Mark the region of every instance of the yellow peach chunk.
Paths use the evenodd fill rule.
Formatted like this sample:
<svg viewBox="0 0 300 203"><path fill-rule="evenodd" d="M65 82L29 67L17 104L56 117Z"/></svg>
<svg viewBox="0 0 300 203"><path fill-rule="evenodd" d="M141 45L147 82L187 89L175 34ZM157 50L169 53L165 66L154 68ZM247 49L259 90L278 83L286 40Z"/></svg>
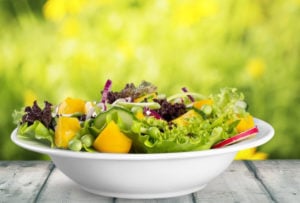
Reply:
<svg viewBox="0 0 300 203"><path fill-rule="evenodd" d="M251 115L247 115L246 117L241 118L240 122L239 123L236 128L238 132L238 133L243 132L249 129L254 127L255 125L253 117Z"/></svg>
<svg viewBox="0 0 300 203"><path fill-rule="evenodd" d="M68 97L59 105L58 112L60 114L64 114L81 113L85 113L85 101L81 100L82 99L77 99Z"/></svg>
<svg viewBox="0 0 300 203"><path fill-rule="evenodd" d="M188 111L184 114L177 118L171 121L174 123L178 125L179 126L184 126L188 125L188 119L190 119L190 118L199 116L199 114L193 110L190 110Z"/></svg>
<svg viewBox="0 0 300 203"><path fill-rule="evenodd" d="M57 123L57 125L55 131L55 145L60 148L67 148L68 146L69 141L73 138L80 129L80 124L78 119L73 117L59 117Z"/></svg>
<svg viewBox="0 0 300 203"><path fill-rule="evenodd" d="M95 140L93 144L93 146L96 150L100 152L117 153L128 153L130 150L132 143L131 139L121 132L119 127L118 126L114 121L110 121L104 129L99 134Z"/></svg>
<svg viewBox="0 0 300 203"><path fill-rule="evenodd" d="M204 105L212 105L213 104L213 100L209 99L202 99L204 100L200 100L193 103L193 107L197 108L198 109L202 109L200 108Z"/></svg>

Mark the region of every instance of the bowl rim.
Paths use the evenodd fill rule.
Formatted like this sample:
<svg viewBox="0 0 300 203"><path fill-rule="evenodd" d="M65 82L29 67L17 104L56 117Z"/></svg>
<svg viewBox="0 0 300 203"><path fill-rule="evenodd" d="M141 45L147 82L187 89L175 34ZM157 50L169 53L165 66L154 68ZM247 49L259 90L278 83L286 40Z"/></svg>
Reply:
<svg viewBox="0 0 300 203"><path fill-rule="evenodd" d="M228 146L222 148L212 149L197 151L179 152L163 153L139 154L131 154L109 153L101 153L81 152L77 152L69 150L53 148L38 142L31 140L22 139L17 136L17 128L15 128L11 134L11 140L18 146L28 150L48 155L49 157L54 156L74 158L94 159L117 160L154 160L177 159L181 159L199 157L219 155L228 153L237 152L246 149L259 146L271 140L275 132L273 127L268 123L260 119L255 118L255 123L259 130L256 136Z"/></svg>

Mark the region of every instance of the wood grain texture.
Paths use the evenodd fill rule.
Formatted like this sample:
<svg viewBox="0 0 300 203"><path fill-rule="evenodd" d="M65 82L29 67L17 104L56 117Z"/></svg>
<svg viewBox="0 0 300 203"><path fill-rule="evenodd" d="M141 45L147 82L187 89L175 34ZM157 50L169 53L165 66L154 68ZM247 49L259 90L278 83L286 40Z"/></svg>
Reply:
<svg viewBox="0 0 300 203"><path fill-rule="evenodd" d="M59 171L51 162L41 161L0 161L0 203L13 202L79 202L128 203L176 203L225 202L279 202L296 203L300 202L300 160L268 160L266 161L236 161L232 163L226 171L210 183L202 190L195 193L178 197L162 199L136 200L116 198L104 197L89 193L83 190L75 183Z"/></svg>
<svg viewBox="0 0 300 203"><path fill-rule="evenodd" d="M196 203L200 203L204 202L207 203L212 202L210 203L220 202L224 203L241 202L245 203L247 202L251 203L256 202L272 202L272 200L269 196L260 182L255 179L254 175L246 166L243 161L234 161L229 167L226 171L210 183L207 187L200 191L194 194Z"/></svg>
<svg viewBox="0 0 300 203"><path fill-rule="evenodd" d="M255 173L257 177L256 178L261 181L264 186L265 186L275 202L300 203L300 160L269 160L267 161L260 161L250 162L250 166Z"/></svg>
<svg viewBox="0 0 300 203"><path fill-rule="evenodd" d="M35 161L28 162L24 161L16 161L12 162L0 161L0 202L34 202L47 178L53 166L51 162Z"/></svg>
<svg viewBox="0 0 300 203"><path fill-rule="evenodd" d="M61 172L59 169L55 168L49 177L47 182L40 194L37 200L37 202L45 203L50 202L48 203L55 202L65 202L80 203L84 202L89 203L100 203L98 202L105 203L111 203L113 202L113 198L104 197L92 194L83 190L75 183Z"/></svg>
<svg viewBox="0 0 300 203"><path fill-rule="evenodd" d="M71 202L78 203L82 202L95 203L93 202L110 203L114 202L121 203L193 203L193 199L192 195L183 196L171 198L163 199L146 200L138 199L138 200L115 198L105 197L92 194L83 190L75 183L63 174L59 169L55 168L49 178L46 184L40 194L37 202L47 203L48 202Z"/></svg>
<svg viewBox="0 0 300 203"><path fill-rule="evenodd" d="M188 195L186 195L172 198L158 199L145 199L147 200L139 199L132 200L130 199L116 199L115 203L194 203L192 194Z"/></svg>

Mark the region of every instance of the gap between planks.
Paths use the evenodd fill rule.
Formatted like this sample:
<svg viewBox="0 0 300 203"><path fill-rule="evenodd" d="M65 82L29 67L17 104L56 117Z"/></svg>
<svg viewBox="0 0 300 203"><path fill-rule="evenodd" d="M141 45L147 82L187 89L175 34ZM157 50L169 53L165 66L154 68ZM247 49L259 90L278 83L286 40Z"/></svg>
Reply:
<svg viewBox="0 0 300 203"><path fill-rule="evenodd" d="M246 166L251 173L253 173L254 177L262 186L266 192L266 194L268 194L270 198L273 202L278 203L278 202L272 193L266 185L263 180L259 175L257 171L258 170L257 168L252 161L248 161L246 160L244 161L243 161Z"/></svg>
<svg viewBox="0 0 300 203"><path fill-rule="evenodd" d="M44 189L45 185L47 184L48 180L52 173L55 167L54 163L52 162L50 162L50 164L48 168L49 168L49 172L43 183L38 192L34 200L34 203L38 202L38 200L40 196L40 195Z"/></svg>

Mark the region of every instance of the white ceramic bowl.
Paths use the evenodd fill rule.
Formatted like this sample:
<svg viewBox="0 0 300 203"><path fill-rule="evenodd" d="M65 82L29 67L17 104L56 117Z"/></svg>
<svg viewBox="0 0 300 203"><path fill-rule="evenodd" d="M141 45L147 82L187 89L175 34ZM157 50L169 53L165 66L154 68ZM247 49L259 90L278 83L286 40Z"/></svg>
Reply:
<svg viewBox="0 0 300 203"><path fill-rule="evenodd" d="M85 190L99 195L123 198L130 198L134 199L139 198L163 198L183 195L197 191L203 188L213 179L222 173L232 162L237 152L241 150L258 146L267 142L274 136L274 130L270 124L258 119L254 119L259 131L255 137L223 148L192 152L171 153L149 154L119 154L99 153L77 152L51 148L36 142L20 139L16 134L16 130L14 130L11 136L12 141L23 148L37 152L46 154L50 156L54 163L64 174L77 183Z"/></svg>

